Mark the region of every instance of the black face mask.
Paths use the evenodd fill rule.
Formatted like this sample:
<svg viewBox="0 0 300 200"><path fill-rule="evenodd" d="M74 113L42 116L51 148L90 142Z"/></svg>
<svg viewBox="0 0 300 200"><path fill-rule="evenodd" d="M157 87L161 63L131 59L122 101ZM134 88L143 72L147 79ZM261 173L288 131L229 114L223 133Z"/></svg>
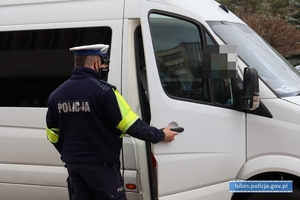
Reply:
<svg viewBox="0 0 300 200"><path fill-rule="evenodd" d="M110 60L109 60L107 55L100 55L101 60L101 64L107 64L107 68L100 68L100 70L98 72L99 75L101 80L106 81L107 81L109 70L109 64Z"/></svg>
<svg viewBox="0 0 300 200"><path fill-rule="evenodd" d="M109 67L105 68L100 68L100 70L98 72L99 75L101 80L106 81L107 81L109 71Z"/></svg>

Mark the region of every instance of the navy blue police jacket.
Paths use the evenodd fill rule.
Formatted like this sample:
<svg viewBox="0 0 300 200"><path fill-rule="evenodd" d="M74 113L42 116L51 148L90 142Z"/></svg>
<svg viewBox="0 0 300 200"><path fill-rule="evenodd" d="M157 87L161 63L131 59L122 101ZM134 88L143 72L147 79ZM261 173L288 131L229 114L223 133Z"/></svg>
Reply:
<svg viewBox="0 0 300 200"><path fill-rule="evenodd" d="M48 108L46 118L47 128L59 128L59 139L54 145L61 155L62 161L66 163L97 163L118 162L122 145L121 131L117 129L117 126L122 119L122 117L115 94L113 91L114 86L100 80L97 71L84 67L77 67L73 69L71 77L50 94L48 101ZM154 143L161 141L164 137L163 131L149 125L138 118L125 133L137 138Z"/></svg>

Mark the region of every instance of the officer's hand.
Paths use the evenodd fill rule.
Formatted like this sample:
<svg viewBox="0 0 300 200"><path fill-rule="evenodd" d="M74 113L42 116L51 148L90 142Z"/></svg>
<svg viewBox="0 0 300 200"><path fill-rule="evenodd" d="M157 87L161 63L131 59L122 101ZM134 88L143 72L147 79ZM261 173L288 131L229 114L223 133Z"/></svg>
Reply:
<svg viewBox="0 0 300 200"><path fill-rule="evenodd" d="M171 142L174 141L175 137L175 136L179 133L171 130L169 129L172 127L167 127L163 129L163 131L165 134L165 140L163 141L167 142Z"/></svg>

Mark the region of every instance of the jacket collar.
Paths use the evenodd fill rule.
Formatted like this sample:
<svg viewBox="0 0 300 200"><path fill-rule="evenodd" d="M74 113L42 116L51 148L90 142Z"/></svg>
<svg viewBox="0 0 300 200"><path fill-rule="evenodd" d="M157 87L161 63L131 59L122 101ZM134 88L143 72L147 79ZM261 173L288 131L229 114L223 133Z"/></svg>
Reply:
<svg viewBox="0 0 300 200"><path fill-rule="evenodd" d="M77 66L73 69L71 78L86 77L94 78L99 79L100 77L96 71L92 69L85 67L81 66Z"/></svg>

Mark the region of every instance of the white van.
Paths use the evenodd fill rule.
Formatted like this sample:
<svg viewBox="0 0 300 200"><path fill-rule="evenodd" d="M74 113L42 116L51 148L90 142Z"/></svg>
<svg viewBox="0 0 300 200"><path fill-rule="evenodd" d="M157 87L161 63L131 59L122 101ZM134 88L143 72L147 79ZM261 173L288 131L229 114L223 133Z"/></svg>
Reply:
<svg viewBox="0 0 300 200"><path fill-rule="evenodd" d="M110 45L110 71L108 81L117 87L136 113L153 126L164 127L168 124L174 128L183 127L184 131L179 134L173 143L152 144L127 136L124 139L121 161L128 200L159 200L268 199L300 199L300 122L300 78L296 70L267 44L243 22L223 6L212 0L32 0L0 1L0 200L68 199L66 179L67 172L55 149L46 138L45 125L46 102L49 95L58 85L70 77L73 66L73 54L68 49L74 46L101 43ZM207 45L225 45L236 45L238 54L236 78L207 77L202 75L204 62L203 47ZM228 190L230 180L293 180L294 192L285 194L245 193L233 193ZM259 83L259 107L255 109L258 102L257 80Z"/></svg>

